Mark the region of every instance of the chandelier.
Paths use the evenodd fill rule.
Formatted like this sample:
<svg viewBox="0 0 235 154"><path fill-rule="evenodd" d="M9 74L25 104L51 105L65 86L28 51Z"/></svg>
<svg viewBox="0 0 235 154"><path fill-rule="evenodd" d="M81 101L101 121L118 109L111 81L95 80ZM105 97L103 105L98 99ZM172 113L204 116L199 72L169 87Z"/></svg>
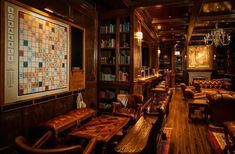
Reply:
<svg viewBox="0 0 235 154"><path fill-rule="evenodd" d="M213 31L212 31L205 36L204 38L204 42L207 44L213 45L213 43L215 47L218 47L220 45L225 46L229 44L231 39L229 35L229 34L226 33L223 29L219 29L218 27L218 23L216 23L215 27L217 28Z"/></svg>

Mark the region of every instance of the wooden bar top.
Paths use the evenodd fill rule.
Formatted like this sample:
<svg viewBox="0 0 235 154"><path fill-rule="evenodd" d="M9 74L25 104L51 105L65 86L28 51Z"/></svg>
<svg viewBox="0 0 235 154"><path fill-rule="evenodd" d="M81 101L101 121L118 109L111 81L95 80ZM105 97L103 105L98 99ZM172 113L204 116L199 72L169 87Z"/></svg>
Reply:
<svg viewBox="0 0 235 154"><path fill-rule="evenodd" d="M117 134L117 132L121 130L125 125L127 125L130 119L130 118L116 116L106 115L101 115L101 116L94 118L90 121L84 125L70 133L70 135L76 137L93 138L95 137L98 141L102 141L107 143L113 136Z"/></svg>
<svg viewBox="0 0 235 154"><path fill-rule="evenodd" d="M161 74L154 74L156 75L152 75L145 77L144 77L137 78L133 81L137 83L148 82L154 79L158 78L162 76Z"/></svg>

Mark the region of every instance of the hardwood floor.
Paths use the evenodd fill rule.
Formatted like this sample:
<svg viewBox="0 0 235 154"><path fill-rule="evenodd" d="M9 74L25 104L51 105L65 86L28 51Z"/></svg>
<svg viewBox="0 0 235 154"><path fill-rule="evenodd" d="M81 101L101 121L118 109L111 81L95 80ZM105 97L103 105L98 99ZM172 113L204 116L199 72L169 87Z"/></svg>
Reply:
<svg viewBox="0 0 235 154"><path fill-rule="evenodd" d="M189 122L188 119L188 113L187 102L183 100L183 98L181 90L179 87L176 87L173 94L170 106L170 110L168 118L166 125L166 127L172 128L172 131L170 145L169 154L213 154L217 152L213 149L213 144L210 139L210 137L208 131L208 125L205 123L201 121Z"/></svg>

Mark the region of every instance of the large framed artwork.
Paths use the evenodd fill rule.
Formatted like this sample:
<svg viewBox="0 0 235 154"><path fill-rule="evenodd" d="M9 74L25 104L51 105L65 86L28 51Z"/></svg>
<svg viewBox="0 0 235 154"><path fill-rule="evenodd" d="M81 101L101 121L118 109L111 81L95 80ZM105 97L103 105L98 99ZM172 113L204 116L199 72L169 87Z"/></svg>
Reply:
<svg viewBox="0 0 235 154"><path fill-rule="evenodd" d="M188 69L203 70L208 70L212 69L212 58L213 48L212 46L204 45L202 46L188 46L187 55L187 67Z"/></svg>
<svg viewBox="0 0 235 154"><path fill-rule="evenodd" d="M52 94L69 90L69 59L70 61L69 52L69 25L60 21L54 20L35 12L26 9L11 3L5 2L5 49L5 82L4 95L5 103L9 103L19 101L25 99L29 99L41 96Z"/></svg>

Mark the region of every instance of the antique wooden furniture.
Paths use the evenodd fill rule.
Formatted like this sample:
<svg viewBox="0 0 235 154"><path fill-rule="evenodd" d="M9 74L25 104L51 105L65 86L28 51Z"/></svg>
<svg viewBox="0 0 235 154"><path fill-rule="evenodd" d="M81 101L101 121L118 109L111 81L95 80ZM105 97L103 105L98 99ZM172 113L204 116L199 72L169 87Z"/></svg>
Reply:
<svg viewBox="0 0 235 154"><path fill-rule="evenodd" d="M113 114L116 115L124 116L132 118L134 121L138 119L141 114L142 110L143 112L144 106L145 104L143 100L143 96L138 94L118 94L117 97L117 101L119 102L114 102L113 105Z"/></svg>
<svg viewBox="0 0 235 154"><path fill-rule="evenodd" d="M79 137L86 138L90 139L95 137L98 141L101 141L106 143L110 141L110 139L118 133L121 129L127 125L130 119L125 117L121 117L108 115L101 115L93 119L82 126L76 129L69 134L74 137Z"/></svg>
<svg viewBox="0 0 235 154"><path fill-rule="evenodd" d="M149 145L147 144L151 144L150 139L151 138L155 136L151 136L151 132L153 128L153 123L154 125L157 121L157 117L147 118L146 119L143 115L129 131L128 129L128 132L121 141L115 148L115 151L118 153L127 153L131 154L132 153L134 154L146 152L145 150L150 150L145 148ZM155 142L151 142L154 144L155 144Z"/></svg>
<svg viewBox="0 0 235 154"><path fill-rule="evenodd" d="M95 113L95 110L94 110L90 108L80 108L82 109L77 109L72 111L58 116L43 123L39 125L41 127L48 130L52 130L54 133L56 137L60 132L64 131L64 130L76 125L85 120L92 117Z"/></svg>
<svg viewBox="0 0 235 154"><path fill-rule="evenodd" d="M191 114L193 114L196 109L198 109L203 108L204 118L207 122L208 120L208 100L204 99L191 99L193 100L189 100L188 103L189 112L188 115L189 120L192 120Z"/></svg>
<svg viewBox="0 0 235 154"><path fill-rule="evenodd" d="M49 149L37 147L30 145L30 143L26 138L22 136L18 136L17 138L16 136L15 142L18 149L18 152L21 154L66 154L74 152L79 153L87 154L91 154L94 150L97 142L95 138L91 139L86 147L84 148L80 145L74 145L58 148L53 148Z"/></svg>
<svg viewBox="0 0 235 154"><path fill-rule="evenodd" d="M225 122L224 125L224 130L226 142L226 146L224 150L225 153L227 153L227 149L228 151L229 149L230 153L234 153L233 152L235 149L235 121L227 121L229 122ZM231 138L231 142L230 140Z"/></svg>
<svg viewBox="0 0 235 154"><path fill-rule="evenodd" d="M133 80L132 69L131 65L132 63L132 56L133 52L132 45L132 41L131 41L133 33L131 27L131 20L130 13L126 11L121 12L117 12L119 13L118 17L113 11L107 14L101 14L99 22L100 24L99 29L99 50L98 54L99 58L98 65L98 77L99 81L98 92L98 106L100 111L107 112L112 112L112 103L115 99L117 93L130 93L132 90L130 82Z"/></svg>

